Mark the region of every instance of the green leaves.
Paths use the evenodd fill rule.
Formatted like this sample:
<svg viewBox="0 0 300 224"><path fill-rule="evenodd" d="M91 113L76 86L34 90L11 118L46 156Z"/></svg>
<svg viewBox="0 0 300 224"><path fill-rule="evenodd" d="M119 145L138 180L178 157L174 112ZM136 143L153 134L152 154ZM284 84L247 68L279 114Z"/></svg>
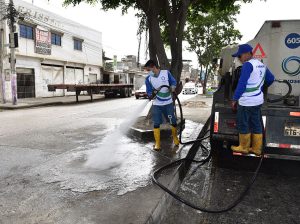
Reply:
<svg viewBox="0 0 300 224"><path fill-rule="evenodd" d="M64 0L65 5L71 4L76 5L82 2L93 4L100 3L104 10L121 8L124 14L131 6L139 11L136 15L140 18L139 30L137 31L138 35L146 31L149 31L149 52L151 58L157 58L162 67L170 67L166 53L166 47L170 47L172 58L171 71L179 81L182 68L182 41L185 40L189 43L189 50L197 53L200 65L208 66L213 58L218 56L222 48L233 43L241 37L239 31L234 29L235 15L239 14L240 5L236 2L250 2L253 0L159 0Z"/></svg>
<svg viewBox="0 0 300 224"><path fill-rule="evenodd" d="M123 13L126 13L129 8L132 7L136 7L137 1L135 0L64 0L64 5L74 5L74 6L79 4L82 2L84 2L93 5L97 3L101 3L103 10L115 9L119 7L123 7L122 8Z"/></svg>
<svg viewBox="0 0 300 224"><path fill-rule="evenodd" d="M189 44L188 50L196 52L198 56L198 60L200 65L207 66L212 60L214 58L218 57L222 48L228 45L232 44L236 41L241 38L240 32L234 28L235 16L239 13L240 5L236 4L234 0L211 0L209 4L203 5L203 7L190 7L189 12L185 34L185 40L187 40Z"/></svg>

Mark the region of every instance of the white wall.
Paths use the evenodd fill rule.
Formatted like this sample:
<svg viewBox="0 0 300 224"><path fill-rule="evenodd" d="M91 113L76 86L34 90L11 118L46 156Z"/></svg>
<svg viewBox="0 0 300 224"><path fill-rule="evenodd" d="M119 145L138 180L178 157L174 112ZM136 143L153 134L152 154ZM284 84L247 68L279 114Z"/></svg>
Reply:
<svg viewBox="0 0 300 224"><path fill-rule="evenodd" d="M19 49L17 50L17 54L27 56L70 62L102 66L102 33L72 21L28 3L20 0L14 0L17 9L23 13L28 13L29 16L25 17L25 22L37 26L41 26L51 31L62 33L62 46L58 46L52 45L52 51L51 55L43 55L35 53L35 45L34 40L31 40L23 38L19 38ZM83 40L83 47L82 51L74 50L74 42L73 38L78 38ZM19 31L19 27L17 24L17 31Z"/></svg>
<svg viewBox="0 0 300 224"><path fill-rule="evenodd" d="M96 74L97 76L97 80L100 80L101 78L101 72L100 67L91 65L86 65L84 68L84 83L88 83L89 74Z"/></svg>
<svg viewBox="0 0 300 224"><path fill-rule="evenodd" d="M249 42L254 48L259 42L266 55L263 61L271 71L277 79L283 79L291 81L296 82L291 84L293 88L292 94L296 95L296 96L300 95L300 75L295 76L291 76L287 74L283 71L282 64L285 59L291 56L300 56L300 47L293 49L288 48L285 43L285 39L289 34L294 33L299 33L300 27L300 20L296 20L292 21L280 21L281 27L277 28L272 28L271 26L272 22L268 21L264 24L254 39ZM282 85L275 83L269 88L269 93L279 94L284 95L288 90L287 85ZM295 62L290 62L288 66L291 70L296 71L300 64Z"/></svg>
<svg viewBox="0 0 300 224"><path fill-rule="evenodd" d="M34 26L41 26L50 31L54 31L62 34L61 46L52 45L51 55L44 55L35 53L35 41L28 39L19 37L19 48L16 49L17 61L16 68L30 68L34 69L35 75L35 85L36 97L45 97L63 95L62 91L58 93L49 93L47 87L47 82L51 82L51 80L42 76L42 68L41 63L76 67L83 68L84 72L82 82L88 83L89 74L97 74L97 79L101 79L100 67L102 67L102 33L50 12L27 3L20 0L14 0L17 9L23 13L26 13L31 16L27 16L24 22ZM82 51L74 50L74 38L78 38L83 40ZM5 82L6 88L6 96L7 100L11 101L11 86L10 81ZM7 51L4 65L5 69L9 69L8 57L9 51ZM9 30L7 24L6 24L4 29L6 42L7 44ZM67 74L68 70L66 68L63 74L62 74L60 70L59 75ZM55 80L63 80L66 84L66 77L62 77L62 79L59 78ZM19 34L19 25L17 25L17 31ZM76 84L76 79L73 83L69 84ZM66 95L73 94L75 93L70 93Z"/></svg>
<svg viewBox="0 0 300 224"><path fill-rule="evenodd" d="M43 87L44 79L43 81L41 74L40 76L41 71L41 67L40 65L41 61L39 59L35 59L33 58L29 60L27 58L23 57L17 57L17 61L16 66L18 68L29 68L34 69L35 77L35 87L36 97L39 97L43 95ZM11 88L5 90L10 93L11 92Z"/></svg>

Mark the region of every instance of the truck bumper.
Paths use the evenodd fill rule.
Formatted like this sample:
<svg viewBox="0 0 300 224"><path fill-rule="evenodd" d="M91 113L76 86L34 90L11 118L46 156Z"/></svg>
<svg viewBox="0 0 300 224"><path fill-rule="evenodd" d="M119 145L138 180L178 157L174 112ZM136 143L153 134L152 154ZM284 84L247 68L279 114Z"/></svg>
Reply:
<svg viewBox="0 0 300 224"><path fill-rule="evenodd" d="M287 125L291 124L295 127L300 127L300 116L293 116L298 114L300 109L296 108L273 108L270 106L266 107L265 105L262 109L263 122L265 129L265 148L264 150L266 158L284 159L291 160L300 160L300 136L294 135L296 136L287 135L286 130ZM233 144L238 142L238 133L236 127L236 115L232 112L230 107L226 105L215 105L213 109L211 137L211 141L227 142L229 144ZM242 154L234 153L234 155L240 155ZM249 156L254 156L250 154Z"/></svg>

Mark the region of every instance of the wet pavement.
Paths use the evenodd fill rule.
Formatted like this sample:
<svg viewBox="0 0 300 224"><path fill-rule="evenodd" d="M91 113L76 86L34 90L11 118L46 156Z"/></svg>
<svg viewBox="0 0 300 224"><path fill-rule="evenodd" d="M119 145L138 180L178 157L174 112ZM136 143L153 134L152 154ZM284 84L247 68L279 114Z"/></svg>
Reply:
<svg viewBox="0 0 300 224"><path fill-rule="evenodd" d="M130 124L123 121L132 120L135 113L134 108L142 107L145 101L132 99L112 99L86 104L39 108L0 112L0 224L37 223L41 224L48 223L92 223L152 223L151 218L165 194L150 181L153 170L176 159L185 157L190 147L172 148L171 138L163 139L163 150L157 153L152 150L153 141L147 139L143 140L123 133ZM259 175L250 192L240 204L228 213L218 214L201 213L173 200L171 206L161 204L168 212L161 223L167 224L186 223L300 223L300 190L299 163L281 162L270 160ZM193 164L178 192L183 197L200 206L212 208L222 208L235 199L254 174L246 170L219 168L212 161L201 167ZM186 128L183 134L185 141L193 139L202 126L197 122L206 119L211 101L200 96L192 97L188 96L184 111L187 118ZM166 184L170 182L176 169L171 169L162 174L161 181ZM197 99L206 102L204 106L195 102ZM196 157L206 156L199 151ZM285 175L293 169L293 175ZM278 166L283 172L277 171Z"/></svg>
<svg viewBox="0 0 300 224"><path fill-rule="evenodd" d="M264 161L262 172L260 172L256 181L252 187L249 193L242 202L230 211L226 213L217 214L205 213L193 209L173 199L172 205L168 208L167 215L162 222L163 224L188 223L194 224L203 223L241 223L245 224L250 223L259 223L263 224L270 223L280 223L293 224L300 223L300 173L299 175L300 163L272 160ZM253 172L243 170L238 168L232 169L217 167L212 161L201 168L194 164L183 182L178 192L179 195L200 207L212 209L221 209L226 207L236 199L243 190L253 176ZM295 168L298 172L288 172L288 170L295 171ZM294 173L288 176L287 173ZM197 156L201 156L201 151Z"/></svg>
<svg viewBox="0 0 300 224"><path fill-rule="evenodd" d="M153 210L162 197L163 192L153 185L151 179L151 174L153 170L175 159L186 155L188 148L173 150L171 138L163 141L163 150L158 153L152 150L152 142L148 141L143 142L131 136L124 135L124 128L121 124L127 120L131 120L135 115L135 108L142 107L145 101L132 99L113 99L87 104L39 108L0 112L0 171L0 223L122 223L145 223L149 218ZM199 124L187 120L185 136L190 136ZM173 171L166 174L166 183L172 176Z"/></svg>

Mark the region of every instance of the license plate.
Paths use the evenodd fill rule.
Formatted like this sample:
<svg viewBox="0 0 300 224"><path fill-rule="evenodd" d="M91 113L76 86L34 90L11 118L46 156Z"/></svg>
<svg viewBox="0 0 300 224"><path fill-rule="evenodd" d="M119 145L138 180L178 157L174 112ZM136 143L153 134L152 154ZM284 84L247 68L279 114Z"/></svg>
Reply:
<svg viewBox="0 0 300 224"><path fill-rule="evenodd" d="M286 124L284 132L284 136L296 137L300 137L300 125L290 124L291 123L287 124Z"/></svg>

